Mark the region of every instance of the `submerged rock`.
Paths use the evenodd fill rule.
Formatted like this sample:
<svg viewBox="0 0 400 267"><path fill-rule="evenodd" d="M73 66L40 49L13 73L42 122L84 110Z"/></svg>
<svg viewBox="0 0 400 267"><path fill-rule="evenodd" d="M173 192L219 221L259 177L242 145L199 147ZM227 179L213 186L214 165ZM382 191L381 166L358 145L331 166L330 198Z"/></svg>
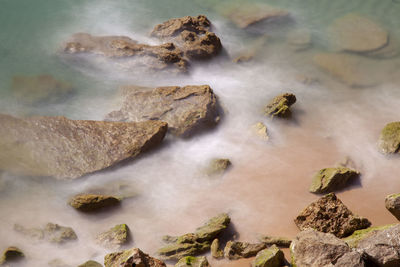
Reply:
<svg viewBox="0 0 400 267"><path fill-rule="evenodd" d="M175 267L210 267L210 265L208 262L206 257L205 256L199 257L188 256L179 260Z"/></svg>
<svg viewBox="0 0 400 267"><path fill-rule="evenodd" d="M310 187L310 192L319 194L323 193L327 193L344 188L348 181L358 178L360 173L354 170L348 168L342 167L338 167L334 168L326 168L322 169L315 174L313 178L312 183Z"/></svg>
<svg viewBox="0 0 400 267"><path fill-rule="evenodd" d="M126 267L130 266L145 267L166 267L165 263L155 258L153 258L143 252L137 248L133 248L125 251L111 253L106 255L104 259L104 263L105 267L117 267L122 266Z"/></svg>
<svg viewBox="0 0 400 267"><path fill-rule="evenodd" d="M220 159L213 159L210 163L207 171L207 175L211 176L216 175L220 175L227 171L230 167L232 164L230 160L228 159L222 158L218 158Z"/></svg>
<svg viewBox="0 0 400 267"><path fill-rule="evenodd" d="M25 228L24 226L17 224L14 225L14 230L24 235L34 239L41 240L45 240L54 243L60 244L71 241L77 240L77 236L74 230L70 227L62 226L57 224L51 223L47 223L44 228Z"/></svg>
<svg viewBox="0 0 400 267"><path fill-rule="evenodd" d="M264 111L266 115L273 117L277 116L278 117L289 117L291 116L291 112L289 108L292 105L296 102L296 96L293 94L289 93L285 93L275 97L270 103L266 106Z"/></svg>
<svg viewBox="0 0 400 267"><path fill-rule="evenodd" d="M78 210L84 212L91 212L112 207L117 206L119 205L121 200L120 199L113 196L104 195L88 194L79 194L70 199L68 203L69 205Z"/></svg>
<svg viewBox="0 0 400 267"><path fill-rule="evenodd" d="M186 256L194 256L206 251L211 248L211 243L223 230L227 228L230 222L230 217L224 213L212 218L206 223L202 226L196 229L194 233L185 234L181 236L175 237L167 236L162 239L167 242L172 243L158 250L159 255L166 259L180 259Z"/></svg>
<svg viewBox="0 0 400 267"><path fill-rule="evenodd" d="M389 195L385 198L385 206L400 222L400 195L398 192L397 194L393 194Z"/></svg>
<svg viewBox="0 0 400 267"><path fill-rule="evenodd" d="M129 234L129 229L127 225L125 224L119 224L104 232L97 236L97 241L104 246L108 248L120 248L120 247L128 242Z"/></svg>
<svg viewBox="0 0 400 267"><path fill-rule="evenodd" d="M189 86L180 87L176 86L166 87L161 87L153 89L133 86L127 86L123 88L123 93L124 101L121 109L108 114L105 119L115 121L137 121L158 120L167 122L170 132L179 136L188 136L205 126L211 126L216 124L219 120L217 98L212 89L207 85Z"/></svg>
<svg viewBox="0 0 400 267"><path fill-rule="evenodd" d="M345 237L350 235L357 230L369 227L372 224L365 218L355 215L338 199L333 192L322 197L305 208L295 219L295 223L301 231L310 228L326 233L331 233L338 237Z"/></svg>
<svg viewBox="0 0 400 267"><path fill-rule="evenodd" d="M18 261L25 257L24 253L18 248L16 247L8 247L8 248L4 250L0 258L0 265L16 261Z"/></svg>
<svg viewBox="0 0 400 267"><path fill-rule="evenodd" d="M264 243L268 246L275 245L279 247L281 247L288 248L290 245L292 241L291 239L284 237L265 236L261 236L257 239L261 242Z"/></svg>
<svg viewBox="0 0 400 267"><path fill-rule="evenodd" d="M88 261L78 266L79 267L102 267L103 265L95 261L91 260Z"/></svg>
<svg viewBox="0 0 400 267"><path fill-rule="evenodd" d="M381 153L386 154L390 154L399 153L400 143L400 122L393 122L386 125L381 132L378 142L378 147Z"/></svg>
<svg viewBox="0 0 400 267"><path fill-rule="evenodd" d="M250 266L255 267L279 267L284 265L285 263L284 254L277 246L273 245L272 246L261 251L257 253L256 257Z"/></svg>
<svg viewBox="0 0 400 267"><path fill-rule="evenodd" d="M266 125L261 122L259 122L252 126L252 130L257 136L266 141L270 140L269 139L268 130L266 126Z"/></svg>
<svg viewBox="0 0 400 267"><path fill-rule="evenodd" d="M218 240L217 238L212 241L210 249L211 250L211 254L213 258L219 259L224 257L224 253L223 250L220 249L219 244L219 238Z"/></svg>
<svg viewBox="0 0 400 267"><path fill-rule="evenodd" d="M146 150L159 144L163 139L167 130L167 123L158 121L128 122L111 122L76 120L70 120L64 117L44 117L18 118L8 115L0 114L0 124L4 127L0 127L0 169L19 174L34 176L52 176L58 178L76 178L106 168L126 159L134 157Z"/></svg>
<svg viewBox="0 0 400 267"><path fill-rule="evenodd" d="M232 260L236 260L236 259L253 257L259 252L267 247L268 246L264 243L253 244L245 242L233 241L228 241L224 249L224 254L225 258Z"/></svg>

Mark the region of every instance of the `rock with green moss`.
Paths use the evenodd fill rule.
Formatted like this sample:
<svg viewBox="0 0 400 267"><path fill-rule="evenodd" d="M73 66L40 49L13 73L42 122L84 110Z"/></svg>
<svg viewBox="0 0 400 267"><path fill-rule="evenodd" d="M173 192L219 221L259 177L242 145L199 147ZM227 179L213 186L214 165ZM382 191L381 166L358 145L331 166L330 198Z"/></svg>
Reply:
<svg viewBox="0 0 400 267"><path fill-rule="evenodd" d="M292 240L288 238L284 237L266 236L259 236L258 239L260 242L264 243L268 246L276 245L276 246L280 247L289 248L290 245Z"/></svg>
<svg viewBox="0 0 400 267"><path fill-rule="evenodd" d="M228 241L224 249L224 254L225 258L232 260L240 259L241 258L247 258L255 256L258 252L266 248L268 246L264 243L261 243L253 244L245 242L233 241Z"/></svg>
<svg viewBox="0 0 400 267"><path fill-rule="evenodd" d="M351 248L357 248L359 241L360 241L376 233L376 232L384 230L392 227L398 225L396 224L389 224L387 225L377 226L359 230L356 231L351 235L343 239Z"/></svg>
<svg viewBox="0 0 400 267"><path fill-rule="evenodd" d="M400 219L400 195L398 192L397 194L393 194L389 195L385 198L385 206L399 221Z"/></svg>
<svg viewBox="0 0 400 267"><path fill-rule="evenodd" d="M18 248L16 247L8 247L8 248L4 250L1 256L0 261L0 265L1 265L12 262L18 261L25 257L24 253Z"/></svg>
<svg viewBox="0 0 400 267"><path fill-rule="evenodd" d="M91 260L88 261L78 266L79 267L102 267L102 264L99 263L95 261Z"/></svg>
<svg viewBox="0 0 400 267"><path fill-rule="evenodd" d="M193 256L197 255L206 251L211 248L211 243L221 232L227 228L230 222L230 218L227 214L223 213L212 218L206 223L202 226L196 229L195 233L190 233L182 235L177 237L166 236L162 239L169 243L171 243L158 250L158 254L165 259L180 259L186 256Z"/></svg>
<svg viewBox="0 0 400 267"><path fill-rule="evenodd" d="M384 154L392 154L397 153L399 152L400 144L400 122L393 122L386 125L381 132L378 142L378 147L380 151Z"/></svg>
<svg viewBox="0 0 400 267"><path fill-rule="evenodd" d="M135 266L140 267L138 266L149 267L166 267L165 263L155 258L151 257L143 252L137 248L133 248L128 250L107 254L104 259L104 263L105 267Z"/></svg>
<svg viewBox="0 0 400 267"><path fill-rule="evenodd" d="M224 253L219 247L219 241L217 238L213 240L211 244L211 254L213 258L219 259L224 257Z"/></svg>
<svg viewBox="0 0 400 267"><path fill-rule="evenodd" d="M74 208L80 211L85 212L92 212L112 207L118 206L120 203L120 199L116 197L107 195L87 194L79 194L70 199L69 203L68 204Z"/></svg>
<svg viewBox="0 0 400 267"><path fill-rule="evenodd" d="M232 165L230 160L225 158L217 158L219 159L214 159L211 161L207 170L207 175L211 176L220 175L221 175L228 170L228 168Z"/></svg>
<svg viewBox="0 0 400 267"><path fill-rule="evenodd" d="M97 236L97 241L105 247L115 249L119 248L128 242L129 234L129 229L127 225L125 224L119 224L104 232Z"/></svg>
<svg viewBox="0 0 400 267"><path fill-rule="evenodd" d="M355 179L359 177L359 172L356 171L349 168L343 167L336 167L334 168L326 168L322 169L315 174L312 181L309 191L313 193L317 193L320 194L324 193L328 193L344 188L350 180Z"/></svg>
<svg viewBox="0 0 400 267"><path fill-rule="evenodd" d="M178 263L174 266L177 267L210 267L210 265L206 257L205 256L197 257L190 256L186 256L178 261Z"/></svg>
<svg viewBox="0 0 400 267"><path fill-rule="evenodd" d="M275 97L270 103L266 106L264 111L266 115L273 117L277 116L278 117L289 117L291 116L291 112L289 108L292 105L296 102L296 97L294 94L290 93L285 93Z"/></svg>
<svg viewBox="0 0 400 267"><path fill-rule="evenodd" d="M70 227L62 226L58 224L50 223L47 223L44 228L27 228L21 225L17 224L14 225L14 230L31 238L39 240L46 240L52 243L62 244L71 241L77 240L77 236L74 230Z"/></svg>
<svg viewBox="0 0 400 267"><path fill-rule="evenodd" d="M284 265L285 261L283 252L275 245L273 245L270 247L265 249L258 252L255 259L250 266L255 267L279 267Z"/></svg>

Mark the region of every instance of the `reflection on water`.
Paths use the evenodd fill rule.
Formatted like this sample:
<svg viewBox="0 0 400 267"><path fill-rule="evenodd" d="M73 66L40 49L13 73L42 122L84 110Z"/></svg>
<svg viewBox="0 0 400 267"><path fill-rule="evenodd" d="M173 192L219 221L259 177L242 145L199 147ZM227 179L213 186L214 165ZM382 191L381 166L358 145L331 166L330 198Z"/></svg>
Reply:
<svg viewBox="0 0 400 267"><path fill-rule="evenodd" d="M356 184L337 194L351 210L369 219L376 225L397 222L384 208L384 197L400 186L398 158L386 158L377 152L376 144L380 131L387 122L399 120L399 58L396 53L382 59L357 53L345 54L363 61L356 69L365 71L355 77L350 65L340 61L322 69L314 60L316 53L337 53L330 45L329 27L334 20L350 12L356 12L380 25L388 33L391 52L398 50L400 5L391 0L323 1L262 1L289 11L295 23L283 27L261 28L265 32L240 30L221 12L239 3L249 5L251 1L124 1L84 1L73 3L69 1L19 1L3 0L0 5L1 42L0 54L5 54L0 62L0 112L21 115L31 114L62 115L75 119L103 119L106 113L120 108L121 101L118 97L118 87L127 84L150 86L209 84L218 96L226 115L215 130L184 141L168 137L163 146L128 164L73 181L56 181L52 179L21 177L3 173L0 179L0 210L3 216L0 222L0 249L14 244L25 252L31 266L46 266L51 259L58 258L73 266L90 259L101 261L107 251L95 244L95 235L117 224L126 223L131 228L133 245L153 255L160 245L161 235L190 232L204 221L220 212L229 212L240 240L255 241L258 233L293 237L298 232L292 220L306 205L318 197L307 192L312 174L322 168L332 166L349 155L362 173L361 184ZM144 43L158 43L147 35L154 25L170 18L205 13L214 25L213 31L220 37L227 56L193 66L189 75L168 77L140 72L125 72L104 62L92 61L82 64L62 60L57 53L63 41L76 31L100 35L125 35ZM49 74L74 85L75 94L58 103L29 106L14 98L11 85L13 77L20 75L31 76ZM83 192L103 191L132 196L123 201L122 208L114 212L88 216L76 212L66 205L70 196ZM35 227L50 222L71 226L78 235L78 241L59 246L27 239L12 230L15 223ZM297 95L297 103L292 107L293 117L291 121L269 120L262 115L263 108L271 98L282 92L291 92ZM233 166L225 175L215 179L203 174L204 167L210 158L230 158ZM270 137L268 142L257 139L250 130L252 125L260 121L267 125ZM354 88L346 80L363 79L375 78L370 87ZM246 53L252 53L252 60L240 64L232 63L231 59ZM301 49L294 49L293 43L303 46L309 38L311 44ZM211 261L212 266L226 266L226 261ZM233 263L240 267L245 261Z"/></svg>

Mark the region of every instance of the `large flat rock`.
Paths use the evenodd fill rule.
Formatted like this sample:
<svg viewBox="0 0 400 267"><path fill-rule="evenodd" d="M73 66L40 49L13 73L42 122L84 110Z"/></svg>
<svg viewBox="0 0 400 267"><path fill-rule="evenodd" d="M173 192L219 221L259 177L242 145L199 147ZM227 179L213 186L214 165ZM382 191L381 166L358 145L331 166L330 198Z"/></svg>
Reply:
<svg viewBox="0 0 400 267"><path fill-rule="evenodd" d="M135 157L143 151L160 143L163 139L167 130L167 123L159 121L129 122L114 122L71 120L64 117L44 117L18 118L0 113L0 163L0 169L24 175L41 176L52 176L58 178L76 178L97 171L101 170L128 158Z"/></svg>

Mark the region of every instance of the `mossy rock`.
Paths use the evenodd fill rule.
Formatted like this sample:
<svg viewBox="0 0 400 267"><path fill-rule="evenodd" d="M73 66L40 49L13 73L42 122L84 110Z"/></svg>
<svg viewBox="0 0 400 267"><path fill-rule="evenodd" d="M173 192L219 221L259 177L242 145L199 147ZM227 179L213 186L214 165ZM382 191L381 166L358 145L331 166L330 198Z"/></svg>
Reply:
<svg viewBox="0 0 400 267"><path fill-rule="evenodd" d="M25 257L24 253L18 248L16 247L8 247L8 248L4 250L0 259L0 265L11 262L18 261Z"/></svg>
<svg viewBox="0 0 400 267"><path fill-rule="evenodd" d="M17 232L34 239L40 240L44 240L48 241L52 243L62 244L71 241L77 240L78 238L74 230L70 227L62 226L57 224L51 223L47 223L44 228L27 228L21 225L17 224L14 225L14 230Z"/></svg>
<svg viewBox="0 0 400 267"><path fill-rule="evenodd" d="M396 225L397 224L390 224L386 225L373 227L370 227L368 228L355 231L354 232L353 234L343 239L351 248L355 248L357 247L359 242L364 239L368 237L374 233L378 231L381 231L387 229Z"/></svg>
<svg viewBox="0 0 400 267"><path fill-rule="evenodd" d="M223 249L222 251L219 247L219 241L218 239L214 239L211 244L211 254L213 258L219 259L224 257L224 256Z"/></svg>
<svg viewBox="0 0 400 267"><path fill-rule="evenodd" d="M112 207L116 206L120 204L120 199L116 197L107 195L87 194L79 194L70 199L70 200L68 204L74 208L80 211L85 212L92 212Z"/></svg>
<svg viewBox="0 0 400 267"><path fill-rule="evenodd" d="M292 241L291 239L284 237L266 236L259 236L258 239L260 242L264 243L269 246L275 245L279 247L289 248Z"/></svg>
<svg viewBox="0 0 400 267"><path fill-rule="evenodd" d="M210 266L208 261L206 257L205 256L199 257L187 256L178 261L178 263L174 266L177 267L208 267Z"/></svg>
<svg viewBox="0 0 400 267"><path fill-rule="evenodd" d="M378 142L378 147L380 151L384 154L392 154L397 153L399 152L400 144L400 122L393 122L386 125L381 132Z"/></svg>
<svg viewBox="0 0 400 267"><path fill-rule="evenodd" d="M129 234L129 229L127 225L125 224L119 224L106 231L97 236L97 241L104 246L108 248L118 248L127 243L128 242Z"/></svg>
<svg viewBox="0 0 400 267"><path fill-rule="evenodd" d="M230 167L232 164L230 160L225 158L219 158L217 159L213 159L210 163L207 171L207 175L212 176L217 175L221 175L227 171Z"/></svg>
<svg viewBox="0 0 400 267"><path fill-rule="evenodd" d="M320 194L325 193L329 193L341 189L346 186L349 180L355 179L359 177L359 172L345 167L337 167L335 168L326 168L322 169L315 174L312 181L309 191L313 193L317 193Z"/></svg>
<svg viewBox="0 0 400 267"><path fill-rule="evenodd" d="M129 266L135 266L140 267L138 266L155 267L166 267L165 263L155 258L151 257L137 248L132 248L132 249L116 252L108 254L104 257L104 263L105 267Z"/></svg>
<svg viewBox="0 0 400 267"><path fill-rule="evenodd" d="M275 245L272 245L272 246L261 251L257 253L255 260L253 261L251 266L254 267L279 267L283 265L285 261L283 252Z"/></svg>
<svg viewBox="0 0 400 267"><path fill-rule="evenodd" d="M274 117L284 117L286 118L291 116L291 112L289 108L292 105L296 102L296 96L293 94L289 93L285 93L275 97L270 103L266 106L264 111L267 116Z"/></svg>

